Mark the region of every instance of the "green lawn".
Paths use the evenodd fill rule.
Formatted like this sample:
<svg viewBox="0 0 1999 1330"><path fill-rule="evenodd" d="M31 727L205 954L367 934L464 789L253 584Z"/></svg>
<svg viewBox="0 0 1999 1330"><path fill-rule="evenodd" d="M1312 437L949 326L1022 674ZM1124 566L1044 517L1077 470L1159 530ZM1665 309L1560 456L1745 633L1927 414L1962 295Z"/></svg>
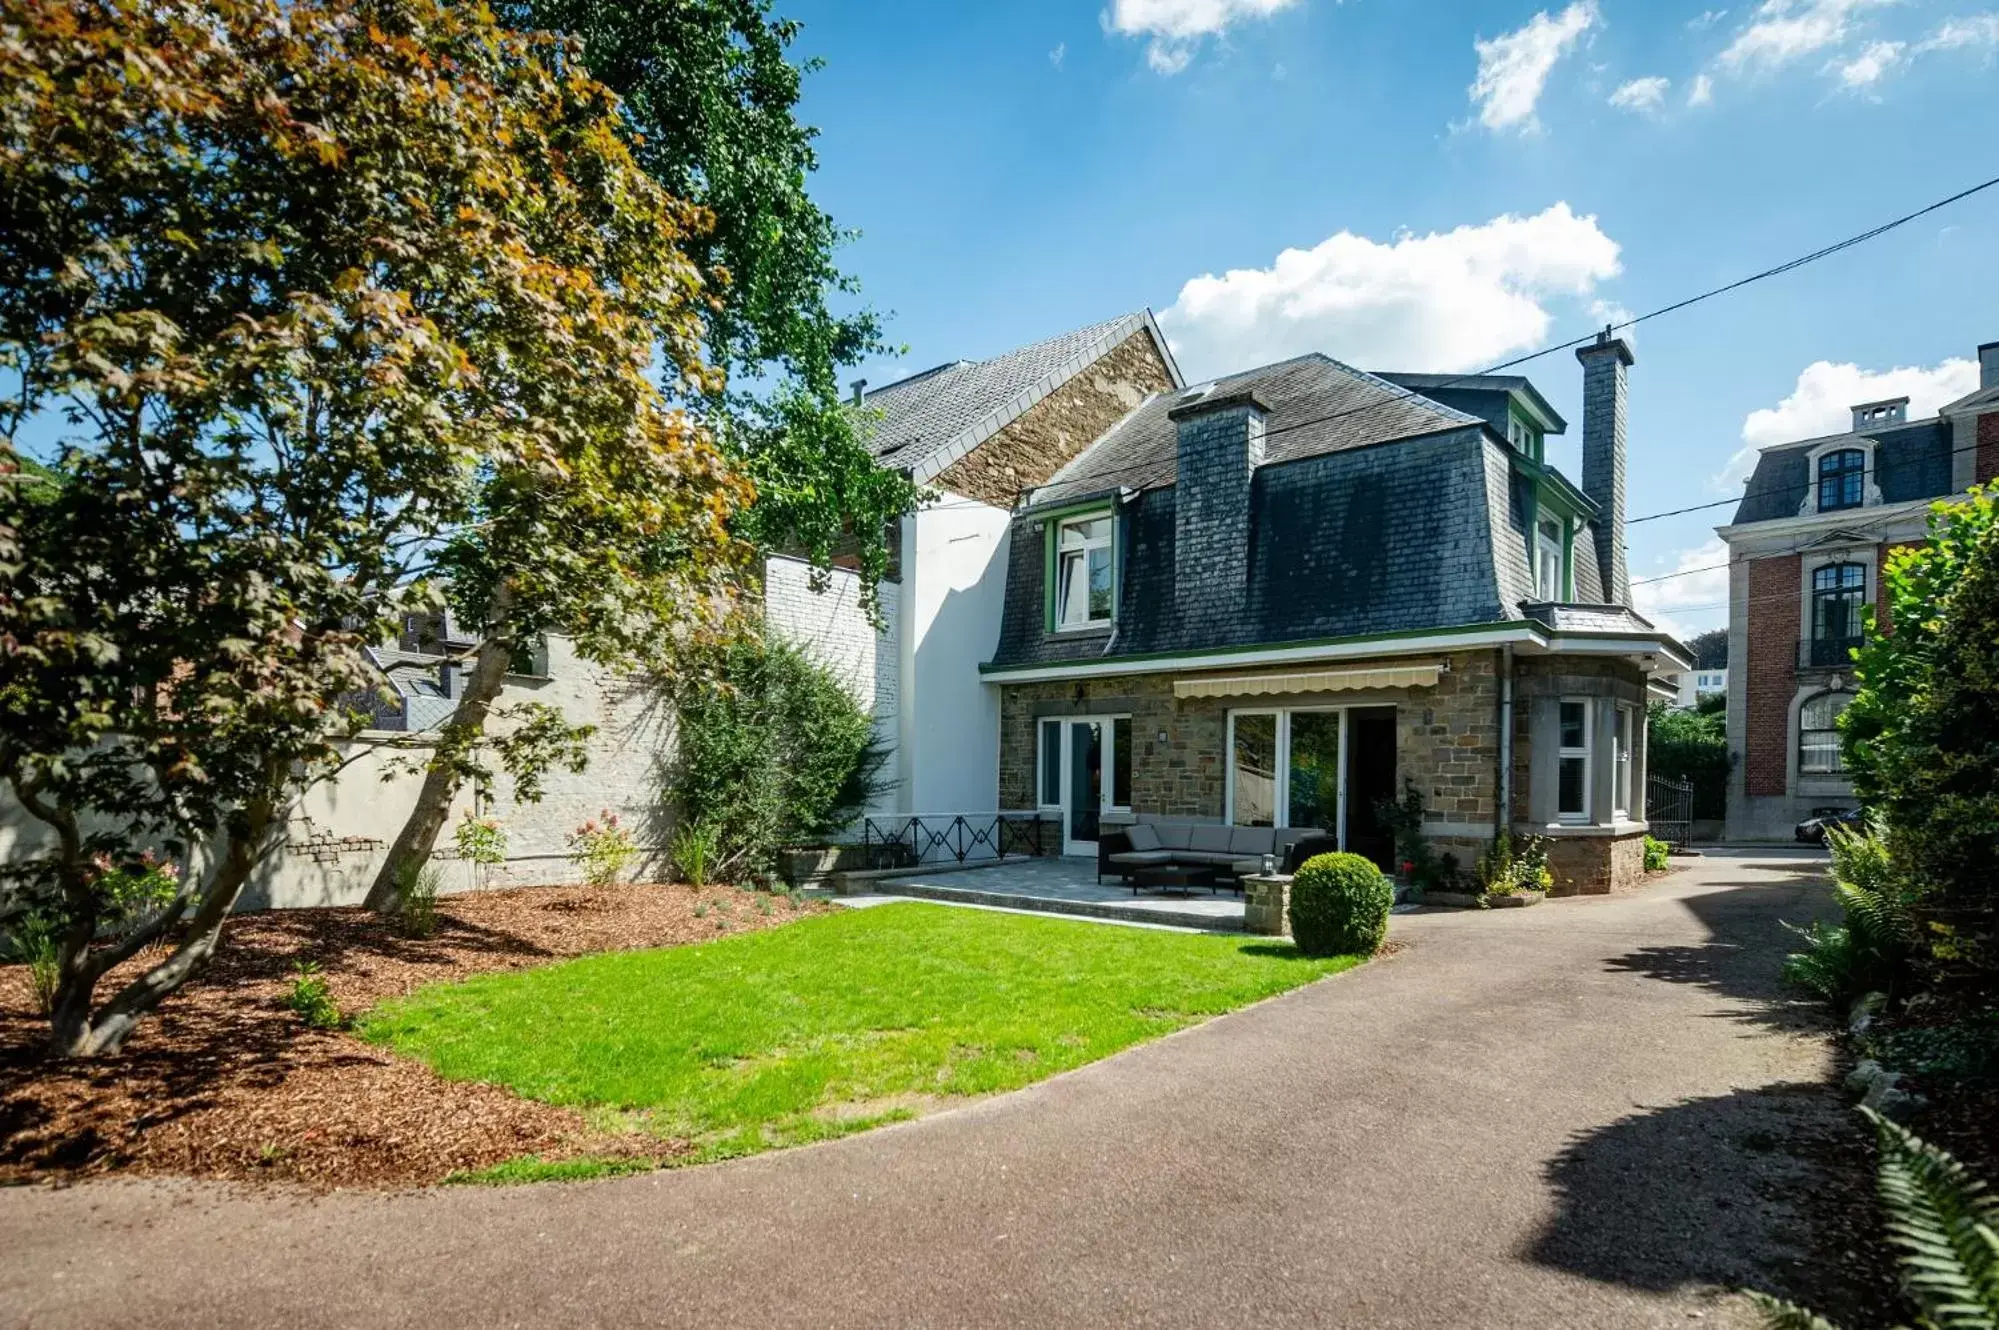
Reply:
<svg viewBox="0 0 1999 1330"><path fill-rule="evenodd" d="M913 1114L942 1100L1009 1090L1356 964L1357 958L1308 959L1276 940L1175 933L909 903L827 914L775 929L667 950L606 954L542 968L434 986L379 1006L360 1022L363 1035L426 1062L447 1077L496 1083L541 1100L599 1110L607 1123L695 1141L695 1159L720 1158L835 1136ZM585 1175L590 1166L569 1160L540 1172L524 1161L492 1171L492 1180Z"/></svg>

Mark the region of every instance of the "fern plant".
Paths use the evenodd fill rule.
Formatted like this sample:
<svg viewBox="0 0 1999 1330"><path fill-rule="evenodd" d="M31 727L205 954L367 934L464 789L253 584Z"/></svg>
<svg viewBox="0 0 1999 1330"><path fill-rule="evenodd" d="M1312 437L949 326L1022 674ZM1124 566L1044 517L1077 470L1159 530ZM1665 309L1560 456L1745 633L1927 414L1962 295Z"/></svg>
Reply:
<svg viewBox="0 0 1999 1330"><path fill-rule="evenodd" d="M1892 991L1910 961L1916 933L1910 895L1879 834L1835 829L1827 834L1833 857L1834 893L1843 913L1843 923L1832 926L1816 923L1795 931L1806 940L1806 950L1788 957L1782 970L1786 979L1837 1006L1872 990Z"/></svg>
<svg viewBox="0 0 1999 1330"><path fill-rule="evenodd" d="M1878 1190L1885 1211L1888 1242L1897 1252L1903 1290L1917 1309L1916 1330L1999 1330L1999 1201L1951 1155L1864 1107L1860 1111L1875 1125L1880 1151ZM1836 1325L1799 1306L1760 1294L1751 1295L1771 1330L1839 1330Z"/></svg>

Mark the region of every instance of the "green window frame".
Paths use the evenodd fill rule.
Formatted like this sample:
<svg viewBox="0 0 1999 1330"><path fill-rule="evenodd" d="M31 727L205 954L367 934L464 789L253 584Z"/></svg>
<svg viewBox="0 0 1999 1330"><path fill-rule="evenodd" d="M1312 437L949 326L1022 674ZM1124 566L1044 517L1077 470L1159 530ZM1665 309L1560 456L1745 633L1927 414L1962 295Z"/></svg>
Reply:
<svg viewBox="0 0 1999 1330"><path fill-rule="evenodd" d="M1044 627L1050 633L1101 631L1115 624L1120 586L1119 529L1114 505L1103 502L1051 513L1044 520ZM1087 529L1102 522L1101 530ZM1071 585L1061 585L1066 575ZM1099 596L1103 613L1098 614Z"/></svg>

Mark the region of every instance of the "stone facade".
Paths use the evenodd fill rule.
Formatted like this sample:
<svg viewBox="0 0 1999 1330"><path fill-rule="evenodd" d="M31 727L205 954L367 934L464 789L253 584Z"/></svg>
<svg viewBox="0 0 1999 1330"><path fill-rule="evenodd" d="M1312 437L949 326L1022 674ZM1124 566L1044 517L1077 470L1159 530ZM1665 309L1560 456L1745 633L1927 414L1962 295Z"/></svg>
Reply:
<svg viewBox="0 0 1999 1330"><path fill-rule="evenodd" d="M1290 936L1290 923L1288 915L1289 896L1292 879L1288 876L1248 876L1241 881L1244 894L1244 913L1243 930L1247 933L1266 936Z"/></svg>
<svg viewBox="0 0 1999 1330"><path fill-rule="evenodd" d="M1490 650L1448 655L1449 668L1435 687L1361 690L1260 699L1224 698L1175 699L1170 674L1153 673L1001 686L1000 798L1005 809L1034 808L1038 720L1067 715L1129 714L1133 720L1132 810L1137 815L1225 820L1227 719L1230 710L1396 706L1398 780L1414 780L1425 801L1427 831L1440 850L1455 853L1468 866L1491 838L1497 794L1497 656ZM1338 668L1393 665L1393 660L1354 660Z"/></svg>
<svg viewBox="0 0 1999 1330"><path fill-rule="evenodd" d="M1558 836L1550 839L1549 865L1556 882L1549 895L1602 894L1635 886L1644 880L1644 835L1643 831L1617 836Z"/></svg>
<svg viewBox="0 0 1999 1330"><path fill-rule="evenodd" d="M1975 452L1974 483L1987 484L1999 478L1999 411L1989 411L1977 419Z"/></svg>
<svg viewBox="0 0 1999 1330"><path fill-rule="evenodd" d="M1753 611L1748 618L1747 657L1743 664L1746 688L1742 760L1746 793L1751 796L1781 796L1787 793L1789 764L1789 710L1795 690L1797 647L1800 620L1801 562L1796 554L1756 559L1748 564L1748 595Z"/></svg>
<svg viewBox="0 0 1999 1330"><path fill-rule="evenodd" d="M1023 488L1041 485L1151 395L1173 390L1173 378L1149 332L1141 328L938 475L935 486L1004 508L1013 508Z"/></svg>

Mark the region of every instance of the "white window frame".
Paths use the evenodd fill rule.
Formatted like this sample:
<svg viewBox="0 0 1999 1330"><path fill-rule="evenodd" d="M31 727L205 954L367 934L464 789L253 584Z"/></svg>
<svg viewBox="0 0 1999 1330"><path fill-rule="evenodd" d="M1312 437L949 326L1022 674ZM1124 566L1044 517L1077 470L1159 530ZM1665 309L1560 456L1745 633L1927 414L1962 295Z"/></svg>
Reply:
<svg viewBox="0 0 1999 1330"><path fill-rule="evenodd" d="M1063 815L1066 836L1069 787L1073 777L1073 725L1095 723L1101 727L1102 761L1097 807L1099 815L1130 812L1130 806L1114 804L1117 721L1125 721L1133 727L1132 748L1136 750L1135 717L1131 712L1092 712L1085 714L1038 717L1036 721L1034 792L1038 811ZM1057 797L1054 803L1045 802L1044 766L1047 756L1048 728L1055 726L1057 763Z"/></svg>
<svg viewBox="0 0 1999 1330"><path fill-rule="evenodd" d="M1618 704L1614 711L1612 735L1613 787L1613 820L1629 820L1632 800L1632 782L1636 729L1635 709L1625 704Z"/></svg>
<svg viewBox="0 0 1999 1330"><path fill-rule="evenodd" d="M1565 600L1567 533L1564 519L1539 516L1535 524L1535 565L1537 597L1559 603ZM1546 532L1551 524L1556 533L1551 545ZM1553 591L1547 590L1546 583L1552 570Z"/></svg>
<svg viewBox="0 0 1999 1330"><path fill-rule="evenodd" d="M1296 713L1336 713L1339 717L1339 740L1337 761L1336 826L1322 829L1332 831L1341 847L1346 845L1348 815L1347 800L1347 766L1352 727L1348 706L1306 706L1290 708L1258 707L1231 709L1227 714L1224 760L1225 781L1223 814L1225 825L1235 826L1236 794L1235 734L1238 716L1276 716L1276 745L1273 802L1273 828L1289 829L1291 722Z"/></svg>
<svg viewBox="0 0 1999 1330"><path fill-rule="evenodd" d="M1847 702L1839 708L1842 714L1854 695L1850 689L1831 689L1827 688L1810 694L1798 704L1797 740L1795 745L1793 761L1800 776L1844 778L1849 775L1844 762L1844 752L1838 741L1837 721L1839 712L1835 714L1833 727L1829 730L1805 726L1806 711L1815 703L1828 698L1843 697ZM1834 735L1833 752L1833 764L1830 768L1805 766L1806 737L1807 733L1830 733Z"/></svg>
<svg viewBox="0 0 1999 1330"><path fill-rule="evenodd" d="M1073 632L1100 628L1110 625L1115 619L1117 596L1116 515L1114 509L1096 509L1055 518L1052 575L1055 580L1053 604L1054 631ZM1094 617L1089 614L1089 581L1088 570L1090 554L1099 549L1105 550L1110 576L1110 610L1103 617ZM1082 602L1083 617L1071 620L1064 617L1066 581L1064 574L1065 556L1079 554L1084 564L1085 574ZM1064 535L1069 529L1096 522L1104 523L1105 535L1095 538L1084 537L1076 546L1065 545Z"/></svg>
<svg viewBox="0 0 1999 1330"><path fill-rule="evenodd" d="M1594 768L1592 739L1595 716L1591 698L1583 697L1561 697L1557 703L1555 732L1557 744L1555 803L1558 822L1568 825L1590 825L1592 817ZM1560 808L1561 787L1560 775L1562 762L1579 758L1584 762L1582 783L1583 805L1581 811L1565 811ZM1562 708L1570 703L1583 707L1583 742L1579 748L1561 744Z"/></svg>

